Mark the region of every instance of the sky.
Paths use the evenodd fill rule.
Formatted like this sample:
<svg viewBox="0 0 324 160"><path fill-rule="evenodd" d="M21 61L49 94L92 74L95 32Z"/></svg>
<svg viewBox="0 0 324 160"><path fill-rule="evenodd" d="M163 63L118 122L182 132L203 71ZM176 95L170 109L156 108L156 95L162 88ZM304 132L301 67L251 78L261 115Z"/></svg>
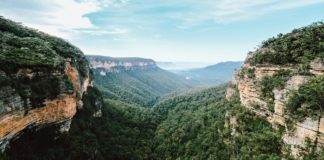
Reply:
<svg viewBox="0 0 324 160"><path fill-rule="evenodd" d="M324 0L0 0L0 15L34 28L65 39L78 47L86 54L103 55L117 57L136 57L151 58L157 61L190 62L202 62L215 63L223 61L239 61L244 60L248 52L256 49L261 42L280 33L287 33L296 28L302 27L324 19Z"/></svg>

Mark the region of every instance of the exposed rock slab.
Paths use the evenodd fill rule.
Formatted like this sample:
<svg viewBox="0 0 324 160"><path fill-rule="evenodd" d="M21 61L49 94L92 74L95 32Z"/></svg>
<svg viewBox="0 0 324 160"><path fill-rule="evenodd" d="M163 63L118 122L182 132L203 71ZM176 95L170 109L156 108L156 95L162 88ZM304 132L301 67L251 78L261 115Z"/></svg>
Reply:
<svg viewBox="0 0 324 160"><path fill-rule="evenodd" d="M313 75L307 76L301 75L297 75L291 76L289 80L286 83L284 88L282 89L275 88L273 91L274 97L274 113L268 108L268 104L261 97L261 89L260 82L263 78L267 76L271 76L281 70L288 70L294 73L298 73L297 69L293 67L286 67L271 65L265 65L253 66L249 64L246 64L243 66L241 71L250 69L250 70L254 71L254 77L249 77L245 74L240 73L239 71L234 75L232 83L237 86L239 92L240 98L242 105L254 112L258 115L264 117L271 123L275 126L278 125L285 127L287 127L286 120L291 118L285 113L285 104L288 101L291 91L296 90L312 76L315 75L316 76L323 75L324 71L323 61L315 60L310 64L310 71ZM302 122L293 124L295 129L292 131L288 131L284 134L283 139L286 144L290 146L292 151L292 155L296 156L299 152L299 148L305 145L306 138L312 141L318 140L318 146L323 146L324 138L324 122L323 118L319 120L313 120L307 117L306 120Z"/></svg>

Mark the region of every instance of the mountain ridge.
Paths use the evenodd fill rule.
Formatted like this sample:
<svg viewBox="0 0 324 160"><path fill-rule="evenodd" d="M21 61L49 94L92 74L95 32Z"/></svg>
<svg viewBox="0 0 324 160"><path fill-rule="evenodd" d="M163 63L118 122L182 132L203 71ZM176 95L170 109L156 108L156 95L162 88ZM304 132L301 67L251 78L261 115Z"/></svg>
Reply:
<svg viewBox="0 0 324 160"><path fill-rule="evenodd" d="M97 60L101 64L93 66L90 73L88 63L80 50L66 42L22 27L10 21L0 19L5 23L0 23L1 48L0 63L0 101L2 105L0 116L0 143L4 148L10 142L11 146L6 153L15 159L212 159L324 159L324 115L323 111L324 101L324 40L324 23L318 23L295 30L285 35L281 34L264 42L256 51L249 53L241 69L235 72L231 84L167 96L160 101L159 96L169 93L176 89L188 89L191 85L184 79L164 70L135 62L131 64L132 58L127 61L111 61L111 57L107 57L107 63ZM35 131L24 135L24 130L30 127ZM94 83L100 90L92 86L91 77L95 77ZM55 133L69 130L71 124L71 132L60 134ZM55 123L59 128L46 128ZM77 107L80 109L74 118Z"/></svg>
<svg viewBox="0 0 324 160"><path fill-rule="evenodd" d="M135 57L122 57L124 58L117 57L101 56L87 55L86 57L90 63L90 67L95 69L99 68L102 69L102 72L103 76L107 72L117 72L135 70L139 70L152 69L157 68L156 62L154 60L150 59Z"/></svg>
<svg viewBox="0 0 324 160"><path fill-rule="evenodd" d="M207 66L202 68L191 69L189 70L175 71L173 72L177 74L185 77L194 81L195 81L201 85L212 86L212 85L216 85L227 82L231 80L235 70L240 68L243 63L244 62L238 61L225 61L227 62L222 62L212 65Z"/></svg>
<svg viewBox="0 0 324 160"><path fill-rule="evenodd" d="M170 93L174 91L186 89L190 88L194 86L192 82L187 80L184 78L172 73L162 69L157 66L154 60L141 58L117 58L101 56L91 57L93 56L87 56L92 70L95 77L94 84L96 86L102 91L104 96L108 97L115 100L129 100L128 103L135 103L139 105L146 106L153 106L158 99L165 94Z"/></svg>

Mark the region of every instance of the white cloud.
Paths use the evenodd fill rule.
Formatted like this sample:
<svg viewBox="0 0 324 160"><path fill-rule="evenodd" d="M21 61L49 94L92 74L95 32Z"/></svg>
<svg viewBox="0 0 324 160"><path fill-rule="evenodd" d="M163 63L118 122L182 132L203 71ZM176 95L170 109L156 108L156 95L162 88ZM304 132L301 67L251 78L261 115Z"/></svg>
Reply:
<svg viewBox="0 0 324 160"><path fill-rule="evenodd" d="M21 22L29 26L54 35L68 39L71 39L83 34L94 35L108 35L127 34L131 30L126 28L133 27L134 31L137 26L143 26L147 32L149 30L156 33L156 28L162 23L167 23L181 29L189 29L202 23L208 21L213 21L216 23L228 23L256 18L262 15L278 11L296 8L316 4L323 3L324 0L203 0L199 1L195 0L160 0L162 1L152 0L1 0L0 10L0 14L13 20ZM100 21L106 23L105 25L113 25L117 27L95 26L86 15L98 12L103 10L108 12L108 18L103 16L99 17ZM175 7L181 8L178 10L176 9L159 12L160 7L170 8ZM146 13L147 10L154 12L154 14ZM168 22L171 19L176 21L172 23Z"/></svg>
<svg viewBox="0 0 324 160"><path fill-rule="evenodd" d="M208 20L213 20L217 23L228 23L250 19L255 18L262 15L278 11L292 9L320 3L324 3L324 0L210 0L200 1L201 3L190 0L183 0L193 3L196 7L188 14L184 14L180 19L188 19L188 16L195 20L190 23L197 23Z"/></svg>
<svg viewBox="0 0 324 160"><path fill-rule="evenodd" d="M142 9L144 10L148 9L153 10L155 8L159 9L159 7L173 7L177 6L181 9L177 11L164 12L160 14L154 14L160 18L154 17L151 20L167 18L165 19L173 19L177 21L176 27L183 29L187 29L200 24L206 21L213 21L216 23L230 23L234 22L247 20L259 17L263 15L271 13L282 10L286 10L298 8L316 4L324 3L324 0L199 0L201 1L193 0L164 0L163 3L157 3L156 1L144 0L147 3L140 3L141 6L133 6L133 8L127 8L126 12L130 12L130 17L132 12L130 11L136 12ZM150 15L147 16L150 18Z"/></svg>
<svg viewBox="0 0 324 160"><path fill-rule="evenodd" d="M77 30L81 33L84 33L97 36L104 35L121 35L129 33L129 30L128 29L118 28L113 28L108 30L96 29L87 29Z"/></svg>
<svg viewBox="0 0 324 160"><path fill-rule="evenodd" d="M10 19L21 22L26 25L54 35L68 39L71 39L77 36L78 34L83 33L94 35L111 34L123 34L129 32L124 29L117 28L110 31L100 29L91 22L85 15L96 12L100 10L105 6L115 4L114 0L83 0L79 1L71 0L32 0L28 1L20 0L3 0L3 4L0 7L0 14ZM117 3L125 3L125 0Z"/></svg>
<svg viewBox="0 0 324 160"><path fill-rule="evenodd" d="M124 42L136 42L137 40L133 38L126 38L121 37L117 38L113 38L113 41Z"/></svg>
<svg viewBox="0 0 324 160"><path fill-rule="evenodd" d="M110 0L110 2L104 2L107 0L94 0L100 3L108 4L105 9L109 18L104 17L100 19L105 22L109 24L118 24L127 25L132 27L141 26L147 30L151 30L164 23L168 25L174 26L180 29L188 29L201 24L207 21L211 21L224 24L229 23L248 20L260 17L260 16L278 11L291 9L322 3L324 2L324 0L199 0L201 1L193 0L150 0ZM168 20L175 20L171 22Z"/></svg>

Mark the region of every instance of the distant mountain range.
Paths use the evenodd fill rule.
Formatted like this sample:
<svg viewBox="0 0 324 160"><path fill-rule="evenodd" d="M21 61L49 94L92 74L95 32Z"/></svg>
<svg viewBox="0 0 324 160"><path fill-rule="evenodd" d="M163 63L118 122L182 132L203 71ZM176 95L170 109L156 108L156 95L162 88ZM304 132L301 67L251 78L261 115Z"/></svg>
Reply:
<svg viewBox="0 0 324 160"><path fill-rule="evenodd" d="M234 61L223 62L213 65L206 66L208 63L190 62L156 62L152 59L148 59L135 57L129 57L123 58L92 55L87 57L90 63L90 66L95 74L96 78L95 81L97 85L103 85L114 82L115 85L118 84L125 90L126 85L128 91L122 94L113 94L112 90L114 86L109 86L109 95L113 97L117 97L133 94L136 90L136 96L132 95L132 97L137 97L142 103L143 99L155 101L156 97L181 89L185 89L189 87L204 86L213 86L230 81L235 70L240 68L243 62L232 62ZM146 90L149 89L148 94L140 93L140 91ZM129 92L130 88L133 88L131 93ZM147 96L139 96L139 93ZM147 105L152 103L147 101ZM102 89L102 86L98 87ZM108 94L107 90L105 93ZM200 67L205 66L207 67ZM192 68L194 69L187 69Z"/></svg>
<svg viewBox="0 0 324 160"><path fill-rule="evenodd" d="M187 70L196 68L200 68L211 65L214 63L202 62L165 62L157 61L157 66L158 66L163 69L170 71L174 71Z"/></svg>
<svg viewBox="0 0 324 160"><path fill-rule="evenodd" d="M141 70L157 68L156 62L154 60L150 59L141 58L133 57L120 58L116 57L100 56L95 55L93 56L87 56L87 58L90 62L90 66L95 69L100 68L102 72L100 73L102 74L106 74L106 72L118 72L134 70Z"/></svg>
<svg viewBox="0 0 324 160"><path fill-rule="evenodd" d="M239 61L240 62L227 61L229 62L223 62L213 65L212 65L202 68L192 69L188 70L172 71L178 75L185 77L186 79L194 81L200 85L206 85L208 86L213 85L217 85L231 80L233 74L235 70L240 68L242 66L243 62Z"/></svg>
<svg viewBox="0 0 324 160"><path fill-rule="evenodd" d="M169 95L165 94L199 85L215 85L230 80L233 72L242 65L242 62L225 62L202 68L183 71L175 71L178 75L159 68L154 60L139 58L118 58L98 56L84 56L80 49L61 39L23 26L0 16L0 160L21 160L66 159L70 160L107 159L161 160L170 159L222 159L226 160L239 159L296 159L317 160L324 159L324 124L323 119L324 93L324 22L318 22L283 35L279 34L265 41L254 51L249 53L243 67L235 74L231 85L227 84L216 87L200 87L182 92L175 92Z"/></svg>

